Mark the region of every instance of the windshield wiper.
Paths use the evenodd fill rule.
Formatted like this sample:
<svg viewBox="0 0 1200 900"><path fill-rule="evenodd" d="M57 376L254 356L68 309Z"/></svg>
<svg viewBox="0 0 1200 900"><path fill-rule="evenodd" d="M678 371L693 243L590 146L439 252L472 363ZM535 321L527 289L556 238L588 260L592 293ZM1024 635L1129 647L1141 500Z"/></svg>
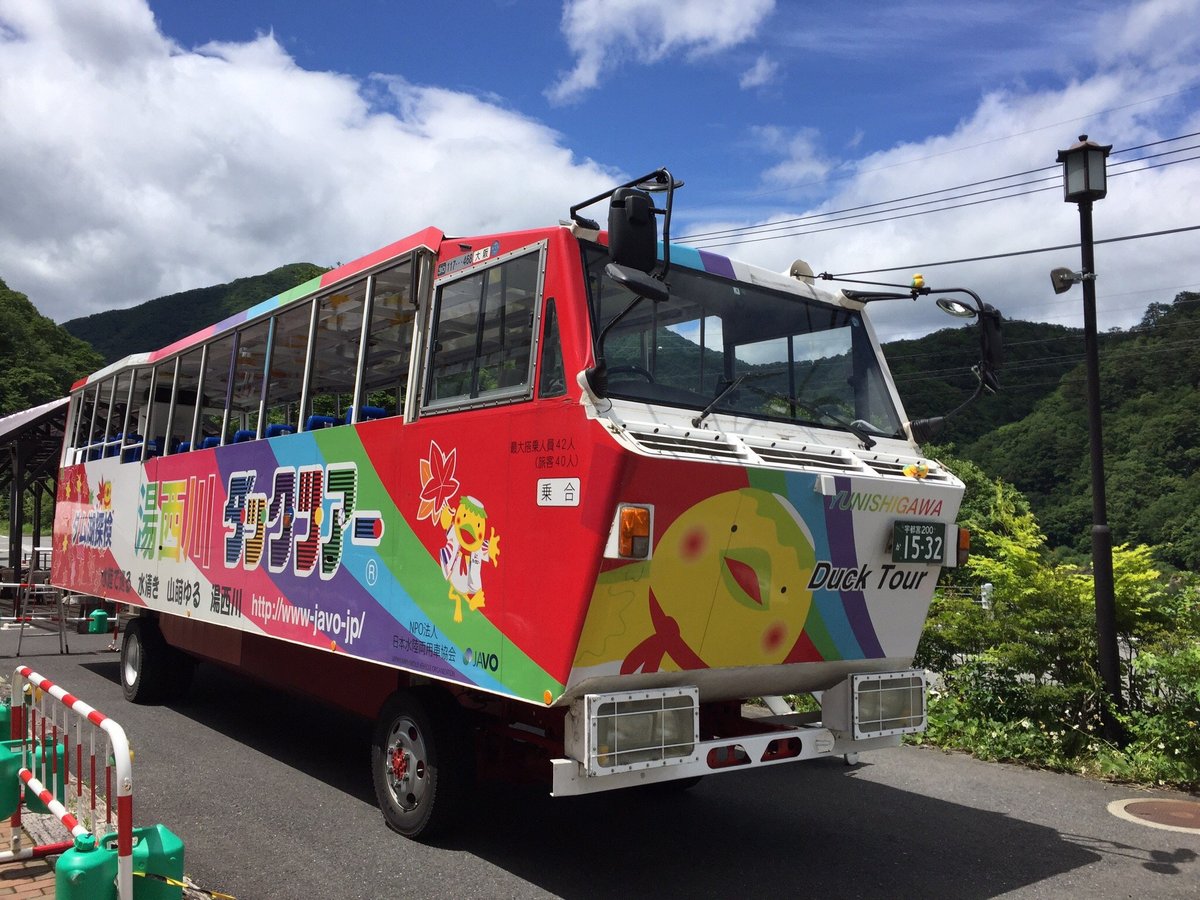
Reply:
<svg viewBox="0 0 1200 900"><path fill-rule="evenodd" d="M750 387L749 389L758 393L772 400L798 407L810 414L817 417L818 421L812 421L808 423L818 425L822 423L818 420L823 417L853 434L860 442L865 450L870 450L877 442L861 427L824 407L815 407L806 403L799 398L776 392L767 391Z"/></svg>
<svg viewBox="0 0 1200 900"><path fill-rule="evenodd" d="M739 376L733 381L712 400L697 416L692 419L692 423L693 427L700 427L703 421L717 406L724 399L737 388L750 373L746 372Z"/></svg>
<svg viewBox="0 0 1200 900"><path fill-rule="evenodd" d="M851 432L861 443L864 450L870 450L877 442L863 429L854 422L845 419L830 412L822 410L821 413L838 425Z"/></svg>

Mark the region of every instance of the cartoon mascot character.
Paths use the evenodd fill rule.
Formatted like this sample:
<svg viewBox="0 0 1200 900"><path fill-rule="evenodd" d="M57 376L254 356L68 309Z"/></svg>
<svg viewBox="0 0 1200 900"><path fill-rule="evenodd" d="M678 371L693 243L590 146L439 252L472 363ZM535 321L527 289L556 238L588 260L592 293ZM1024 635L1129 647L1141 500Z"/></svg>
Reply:
<svg viewBox="0 0 1200 900"><path fill-rule="evenodd" d="M441 527L447 528L446 543L440 553L441 568L450 585L449 598L455 602L454 622L463 622L462 601L466 600L471 611L485 607L485 598L481 580L481 571L485 561L497 566L500 552L499 539L494 529L486 540L487 516L483 504L471 496L462 496L456 510L452 512L448 503L442 507L439 520Z"/></svg>

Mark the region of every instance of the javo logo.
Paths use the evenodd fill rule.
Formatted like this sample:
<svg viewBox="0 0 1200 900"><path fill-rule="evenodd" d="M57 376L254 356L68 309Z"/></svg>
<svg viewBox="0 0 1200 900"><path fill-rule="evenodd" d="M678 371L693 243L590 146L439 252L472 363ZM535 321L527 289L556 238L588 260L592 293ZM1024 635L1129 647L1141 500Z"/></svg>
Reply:
<svg viewBox="0 0 1200 900"><path fill-rule="evenodd" d="M497 654L485 652L476 651L469 647L464 650L464 662L468 667L472 666L492 672L497 672L499 663Z"/></svg>

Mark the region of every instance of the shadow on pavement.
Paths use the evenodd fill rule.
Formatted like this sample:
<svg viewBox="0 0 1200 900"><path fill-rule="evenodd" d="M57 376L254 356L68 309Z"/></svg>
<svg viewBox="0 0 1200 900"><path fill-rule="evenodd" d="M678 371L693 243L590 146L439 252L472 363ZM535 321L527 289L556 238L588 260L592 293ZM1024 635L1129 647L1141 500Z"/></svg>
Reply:
<svg viewBox="0 0 1200 900"><path fill-rule="evenodd" d="M266 686L212 665L198 665L192 687L185 698L165 704L175 712L255 750L372 806L376 804L368 765L372 724L358 716ZM115 654L111 660L82 665L95 674L119 684L119 663Z"/></svg>
<svg viewBox="0 0 1200 900"><path fill-rule="evenodd" d="M835 760L709 778L687 792L624 791L587 797L553 799L544 788L490 785L479 789L456 836L429 849L470 854L544 890L562 897L633 896L750 898L771 896L988 898L1097 862L1101 854L1048 828L872 782ZM371 725L362 719L252 682L210 666L201 666L188 699L170 705L174 711L359 800L375 804L367 763ZM364 842L394 841L398 865L410 845L379 824L379 834L363 835ZM95 673L116 682L120 674L115 660L86 664ZM463 884L454 893L472 893Z"/></svg>

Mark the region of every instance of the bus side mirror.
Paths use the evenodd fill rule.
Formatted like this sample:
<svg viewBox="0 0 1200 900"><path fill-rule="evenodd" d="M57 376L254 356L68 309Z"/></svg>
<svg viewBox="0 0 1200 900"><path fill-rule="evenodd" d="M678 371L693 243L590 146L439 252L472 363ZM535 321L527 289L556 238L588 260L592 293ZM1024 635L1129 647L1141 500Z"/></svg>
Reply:
<svg viewBox="0 0 1200 900"><path fill-rule="evenodd" d="M635 188L623 187L614 191L611 198L608 217L609 253L613 263L645 273L651 272L657 264L657 226L654 207L648 192Z"/></svg>
<svg viewBox="0 0 1200 900"><path fill-rule="evenodd" d="M613 262L606 265L605 272L608 277L636 296L658 303L669 299L669 288L665 283L649 275L644 271L624 265Z"/></svg>
<svg viewBox="0 0 1200 900"><path fill-rule="evenodd" d="M980 323L981 372L988 388L994 391L999 389L997 374L1003 363L1002 317L998 310L984 302L980 311Z"/></svg>

